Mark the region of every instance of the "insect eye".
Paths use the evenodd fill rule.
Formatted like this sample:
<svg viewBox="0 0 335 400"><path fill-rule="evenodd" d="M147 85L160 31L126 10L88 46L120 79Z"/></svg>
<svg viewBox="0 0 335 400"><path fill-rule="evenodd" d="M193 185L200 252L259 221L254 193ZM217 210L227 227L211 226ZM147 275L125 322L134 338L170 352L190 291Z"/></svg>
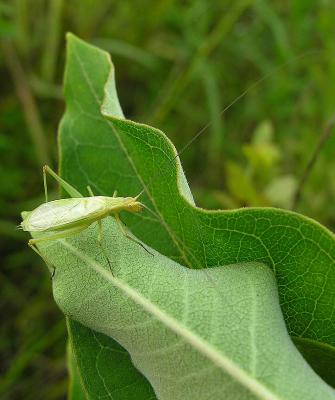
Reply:
<svg viewBox="0 0 335 400"><path fill-rule="evenodd" d="M136 212L142 211L143 207L142 207L141 203L137 202L133 202L135 203L132 203L130 207L131 211Z"/></svg>

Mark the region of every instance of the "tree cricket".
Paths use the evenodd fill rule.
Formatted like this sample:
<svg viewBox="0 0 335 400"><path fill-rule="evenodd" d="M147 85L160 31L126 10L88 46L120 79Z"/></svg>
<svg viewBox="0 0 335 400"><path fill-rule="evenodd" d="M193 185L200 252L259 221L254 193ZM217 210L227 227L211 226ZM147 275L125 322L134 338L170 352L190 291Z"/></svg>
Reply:
<svg viewBox="0 0 335 400"><path fill-rule="evenodd" d="M94 222L98 222L98 235L97 240L103 251L102 242L102 219L110 216L114 217L123 235L138 244L147 252L152 255L144 245L129 234L120 219L119 214L121 211L136 212L141 212L145 206L138 199L142 192L135 197L116 197L118 192L114 192L113 197L103 196L95 196L91 188L88 186L89 197L85 197L72 186L55 173L48 165L43 167L43 179L45 195L45 203L31 211L22 213L23 219L20 225L21 230L36 233L41 233L40 237L28 240L28 245L40 256L45 259L35 245L39 243L70 237L86 229ZM49 173L71 197L66 199L61 199L48 202L48 194L46 174ZM110 263L106 253L105 255L111 270Z"/></svg>

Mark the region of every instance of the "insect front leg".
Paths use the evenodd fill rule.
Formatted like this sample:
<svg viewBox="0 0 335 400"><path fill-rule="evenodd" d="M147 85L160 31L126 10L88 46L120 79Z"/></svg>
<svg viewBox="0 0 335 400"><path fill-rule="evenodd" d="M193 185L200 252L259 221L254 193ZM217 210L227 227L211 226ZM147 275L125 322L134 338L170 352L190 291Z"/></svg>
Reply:
<svg viewBox="0 0 335 400"><path fill-rule="evenodd" d="M121 231L126 238L134 242L139 245L148 253L153 256L154 256L141 242L135 239L131 236L129 234L123 224L118 214L113 214L113 215L116 220Z"/></svg>
<svg viewBox="0 0 335 400"><path fill-rule="evenodd" d="M102 224L101 220L98 220L98 241L101 245L102 241Z"/></svg>

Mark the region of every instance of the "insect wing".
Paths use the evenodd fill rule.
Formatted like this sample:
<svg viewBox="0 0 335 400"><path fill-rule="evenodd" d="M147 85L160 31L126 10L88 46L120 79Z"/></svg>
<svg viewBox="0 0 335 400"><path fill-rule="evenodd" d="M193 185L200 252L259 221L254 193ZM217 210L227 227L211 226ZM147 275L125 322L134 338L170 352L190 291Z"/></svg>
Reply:
<svg viewBox="0 0 335 400"><path fill-rule="evenodd" d="M87 221L92 220L104 212L106 208L105 202L97 196L93 198L62 199L43 204L31 212L27 219L23 221L22 228L27 231L45 231L59 229L80 221Z"/></svg>

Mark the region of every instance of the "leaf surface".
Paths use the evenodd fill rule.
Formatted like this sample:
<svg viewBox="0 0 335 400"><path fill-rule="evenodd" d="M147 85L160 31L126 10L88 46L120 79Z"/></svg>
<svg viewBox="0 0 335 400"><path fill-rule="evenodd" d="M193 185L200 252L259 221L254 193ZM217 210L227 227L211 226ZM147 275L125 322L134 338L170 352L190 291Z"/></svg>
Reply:
<svg viewBox="0 0 335 400"><path fill-rule="evenodd" d="M87 400L89 395L85 391L84 386L81 381L81 376L80 376L76 360L74 356L72 347L70 342L68 342L67 351L68 369L69 377L68 400Z"/></svg>
<svg viewBox="0 0 335 400"><path fill-rule="evenodd" d="M210 271L189 269L151 249L153 256L121 234L116 223L111 217L103 222L104 247L113 269L113 274L109 269L109 265L97 242L98 228L93 225L82 233L66 240L53 241L41 247L49 263L56 267L56 273L53 279L54 297L63 312L91 329L97 343L104 350L105 336L114 338L128 352L134 365L150 382L158 399L267 399L271 400L288 399L335 399L335 391L320 378L305 361L292 342L287 332L279 304L276 283L272 271L265 265L253 263L233 265L209 269ZM106 396L116 399L128 398L124 391L154 398L152 393L140 393L144 386L138 384L136 378L130 379L128 368L128 356L120 346L118 355L115 350L108 353L92 354L92 372L83 377L85 387L96 386L91 392L94 399ZM105 369L103 361L100 367L100 356L115 360L116 369ZM102 380L104 387L102 392L97 391L95 380ZM90 340L83 349L90 352ZM95 336L95 331L103 333L104 337ZM125 359L125 368L119 365ZM81 341L86 341L86 331ZM75 348L75 341L71 340L71 345Z"/></svg>
<svg viewBox="0 0 335 400"><path fill-rule="evenodd" d="M290 336L303 339L301 346L307 349L315 344L324 344L333 352L335 341L334 317L335 299L334 293L335 277L335 242L332 234L316 222L297 214L277 209L262 208L244 209L233 211L205 211L194 206L193 200L174 148L163 133L153 128L122 119L123 115L117 99L112 66L107 54L71 36L68 41L68 53L65 80L65 91L67 102L67 110L61 125L60 135L61 171L63 177L83 193L88 183L96 194L111 195L116 188L121 196L135 195L145 188L142 200L155 214L148 212L138 215L123 215L123 219L135 235L146 243L171 259L191 268L208 268L246 262L265 264L274 271L278 287L280 303ZM316 367L330 359L319 352L308 361ZM327 378L329 383L334 384L332 379Z"/></svg>
<svg viewBox="0 0 335 400"><path fill-rule="evenodd" d="M132 364L128 353L116 342L108 336L90 329L83 325L68 318L68 327L71 353L69 359L72 371L71 389L69 400L93 399L100 398L109 397L120 400L131 400L142 399L151 400L156 398L150 385Z"/></svg>

